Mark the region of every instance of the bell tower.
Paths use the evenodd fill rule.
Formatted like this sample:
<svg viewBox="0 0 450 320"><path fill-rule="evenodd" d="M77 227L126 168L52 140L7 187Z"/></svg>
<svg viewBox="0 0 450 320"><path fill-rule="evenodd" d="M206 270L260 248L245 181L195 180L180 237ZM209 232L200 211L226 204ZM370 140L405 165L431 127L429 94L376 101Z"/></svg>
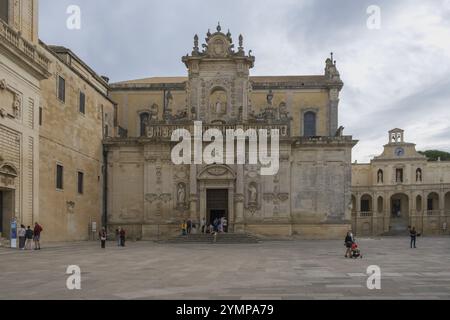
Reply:
<svg viewBox="0 0 450 320"><path fill-rule="evenodd" d="M204 44L199 49L199 37L195 34L193 52L181 58L188 70L189 79L187 85L187 101L191 119L201 121L205 123L232 123L247 120L249 93L250 88L249 71L254 66L255 58L250 53L246 54L243 45L243 36L239 35L239 45L236 51L230 31L223 33L219 23L214 34L208 31Z"/></svg>

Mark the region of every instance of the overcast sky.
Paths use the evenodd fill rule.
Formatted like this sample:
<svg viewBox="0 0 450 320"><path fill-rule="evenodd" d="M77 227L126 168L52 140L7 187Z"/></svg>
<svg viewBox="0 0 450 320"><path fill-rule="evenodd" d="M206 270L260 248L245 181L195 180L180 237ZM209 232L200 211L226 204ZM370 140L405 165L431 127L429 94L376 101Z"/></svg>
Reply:
<svg viewBox="0 0 450 320"><path fill-rule="evenodd" d="M180 58L192 50L194 34L198 34L202 41L208 29L214 30L219 20L225 32L229 28L235 40L241 32L244 37L244 45L247 50L252 49L257 61L251 75L300 75L323 74L326 59L333 50L345 86L341 95L339 124L345 127L345 132L360 141L354 151L353 159L363 163L382 152L382 147L388 140L387 130L398 127L405 129L406 141L417 143L418 150L433 149L450 150L450 0L369 0L284 0L226 0L166 0L162 1L136 0L40 0L40 38L48 44L63 45L71 49L100 74L109 76L112 82L156 76L186 76L186 70ZM78 5L81 9L81 30L69 30L66 26L68 5ZM370 15L366 12L369 5L378 5L381 10L381 30L368 30L366 22Z"/></svg>

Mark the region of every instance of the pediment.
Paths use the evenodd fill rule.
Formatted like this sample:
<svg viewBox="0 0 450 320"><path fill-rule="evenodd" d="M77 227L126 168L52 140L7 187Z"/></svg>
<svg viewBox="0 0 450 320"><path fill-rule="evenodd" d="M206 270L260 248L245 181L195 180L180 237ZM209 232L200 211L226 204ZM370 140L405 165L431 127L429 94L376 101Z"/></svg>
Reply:
<svg viewBox="0 0 450 320"><path fill-rule="evenodd" d="M231 168L225 165L212 165L206 167L201 170L197 177L200 180L211 180L215 179L226 180L232 180L236 179L236 175L235 174Z"/></svg>

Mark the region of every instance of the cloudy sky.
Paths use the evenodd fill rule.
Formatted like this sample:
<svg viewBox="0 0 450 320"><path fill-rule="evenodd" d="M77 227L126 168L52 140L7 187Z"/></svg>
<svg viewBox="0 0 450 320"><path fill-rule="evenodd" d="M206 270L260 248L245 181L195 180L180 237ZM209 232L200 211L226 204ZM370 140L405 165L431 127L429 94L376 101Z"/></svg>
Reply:
<svg viewBox="0 0 450 320"><path fill-rule="evenodd" d="M186 76L186 70L180 59L192 49L194 34L198 33L202 41L209 27L214 30L219 20L224 30L229 28L235 39L241 32L247 50L252 49L257 61L251 75L299 75L322 74L326 59L333 50L345 86L341 96L340 113L340 124L345 127L345 134L350 134L360 141L354 151L354 161L363 162L380 153L388 138L387 131L397 127L405 129L406 141L417 143L418 150L433 149L450 150L450 0L276 0L188 0L166 0L162 1L142 0L40 0L40 37L45 43L63 45L70 48L100 74L109 76L112 82L156 76ZM69 30L66 26L68 5L78 5L81 10L81 30ZM366 8L376 4L381 10L381 29L371 30L366 26L369 15Z"/></svg>

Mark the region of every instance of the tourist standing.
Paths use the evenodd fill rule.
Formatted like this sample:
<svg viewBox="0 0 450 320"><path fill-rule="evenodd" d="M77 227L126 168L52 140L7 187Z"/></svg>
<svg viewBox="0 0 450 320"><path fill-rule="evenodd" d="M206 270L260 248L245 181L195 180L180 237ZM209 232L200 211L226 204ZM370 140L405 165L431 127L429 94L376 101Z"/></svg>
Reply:
<svg viewBox="0 0 450 320"><path fill-rule="evenodd" d="M202 234L206 233L206 219L204 218L202 218L201 223L201 232Z"/></svg>
<svg viewBox="0 0 450 320"><path fill-rule="evenodd" d="M411 249L414 248L416 248L416 239L418 235L416 229L415 231L415 227L413 227L410 231L410 236L411 240L410 245Z"/></svg>
<svg viewBox="0 0 450 320"><path fill-rule="evenodd" d="M101 228L103 229L99 232L99 236L101 241L101 248L104 249L105 249L106 245L107 235L106 230L105 228Z"/></svg>
<svg viewBox="0 0 450 320"><path fill-rule="evenodd" d="M184 237L187 233L187 225L186 220L184 220L181 225L182 236L183 235Z"/></svg>
<svg viewBox="0 0 450 320"><path fill-rule="evenodd" d="M41 250L40 243L40 237L41 233L43 230L43 229L36 221L33 233L34 247L35 250Z"/></svg>
<svg viewBox="0 0 450 320"><path fill-rule="evenodd" d="M226 218L227 217L223 217L223 221L222 224L223 226L223 230L226 234L228 231L228 222Z"/></svg>
<svg viewBox="0 0 450 320"><path fill-rule="evenodd" d="M117 245L119 247L121 246L120 235L121 227L119 227L115 230Z"/></svg>
<svg viewBox="0 0 450 320"><path fill-rule="evenodd" d="M26 236L25 250L30 250L32 249L31 245L33 240L33 231L30 226L27 227L25 238Z"/></svg>
<svg viewBox="0 0 450 320"><path fill-rule="evenodd" d="M122 227L120 230L120 235L119 233L120 239L120 246L125 247L126 234L124 229Z"/></svg>
<svg viewBox="0 0 450 320"><path fill-rule="evenodd" d="M18 231L19 243L19 248L20 250L24 250L25 248L26 234L26 230L24 225L22 223Z"/></svg>
<svg viewBox="0 0 450 320"><path fill-rule="evenodd" d="M188 235L191 234L192 228L192 223L191 219L188 219L187 224L187 233Z"/></svg>

